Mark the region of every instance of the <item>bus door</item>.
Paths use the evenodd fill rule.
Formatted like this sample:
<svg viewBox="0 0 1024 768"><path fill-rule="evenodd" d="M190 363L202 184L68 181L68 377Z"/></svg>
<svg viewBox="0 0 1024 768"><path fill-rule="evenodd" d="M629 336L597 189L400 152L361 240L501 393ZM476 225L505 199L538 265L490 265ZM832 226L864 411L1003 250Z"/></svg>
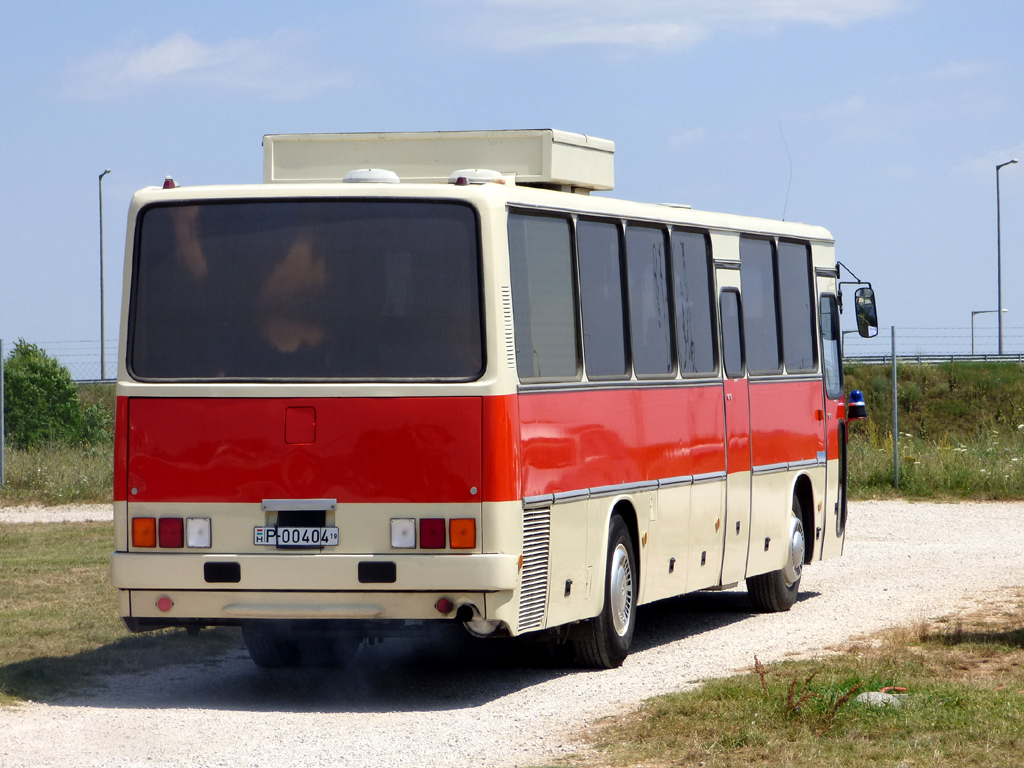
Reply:
<svg viewBox="0 0 1024 768"><path fill-rule="evenodd" d="M727 475L725 512L722 526L723 548L721 584L730 584L742 580L745 576L748 553L751 506L751 455L748 381L745 376L745 353L742 329L742 301L739 289L739 270L719 268L718 272L719 300L721 318L725 406L726 458Z"/></svg>
<svg viewBox="0 0 1024 768"><path fill-rule="evenodd" d="M820 557L825 559L841 555L845 537L846 511L846 480L847 452L845 409L842 376L841 336L839 312L836 297L830 293L822 293L819 299L823 381L823 408L825 419L826 465L826 485ZM826 281L830 290L832 281Z"/></svg>

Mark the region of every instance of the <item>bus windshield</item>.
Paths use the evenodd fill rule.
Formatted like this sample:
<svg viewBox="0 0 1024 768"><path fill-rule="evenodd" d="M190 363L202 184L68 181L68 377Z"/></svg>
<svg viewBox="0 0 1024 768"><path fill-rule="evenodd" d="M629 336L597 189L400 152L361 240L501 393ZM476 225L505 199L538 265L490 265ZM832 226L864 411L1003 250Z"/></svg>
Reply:
<svg viewBox="0 0 1024 768"><path fill-rule="evenodd" d="M443 381L477 379L483 370L479 240L476 212L466 204L441 202L340 200L241 201L151 206L139 215L129 326L128 372L139 380L398 380Z"/></svg>

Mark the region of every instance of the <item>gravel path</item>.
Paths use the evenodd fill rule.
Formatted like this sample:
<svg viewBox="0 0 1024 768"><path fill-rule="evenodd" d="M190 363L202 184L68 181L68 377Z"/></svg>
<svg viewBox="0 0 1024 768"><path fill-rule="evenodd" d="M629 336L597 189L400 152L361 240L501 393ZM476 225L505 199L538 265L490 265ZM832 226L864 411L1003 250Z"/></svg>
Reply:
<svg viewBox="0 0 1024 768"><path fill-rule="evenodd" d="M863 502L852 504L845 557L805 569L802 599L788 614L752 615L743 590L695 595L641 608L634 652L621 669L601 672L537 670L515 660L500 643L473 644L462 641L391 641L362 649L351 672L262 671L253 666L242 649L216 661L115 678L106 687L49 705L33 704L0 710L0 766L121 766L511 766L539 764L580 748L571 736L599 717L631 709L645 698L751 666L755 652L762 661L815 653L857 634L971 608L979 599L996 600L1024 582L1024 504Z"/></svg>
<svg viewBox="0 0 1024 768"><path fill-rule="evenodd" d="M113 521L113 506L109 504L86 504L84 505L69 505L47 506L35 505L0 507L0 523L76 522L95 521Z"/></svg>

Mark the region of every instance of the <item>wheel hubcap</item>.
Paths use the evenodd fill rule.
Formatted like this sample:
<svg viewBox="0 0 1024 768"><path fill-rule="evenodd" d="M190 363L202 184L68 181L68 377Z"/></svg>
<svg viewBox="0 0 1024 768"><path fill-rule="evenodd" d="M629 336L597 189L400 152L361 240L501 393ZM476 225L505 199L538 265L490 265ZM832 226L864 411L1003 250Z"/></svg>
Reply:
<svg viewBox="0 0 1024 768"><path fill-rule="evenodd" d="M801 578L805 555L805 543L803 527L800 519L794 516L790 520L789 545L789 553L783 572L787 585L792 586Z"/></svg>
<svg viewBox="0 0 1024 768"><path fill-rule="evenodd" d="M629 558L624 545L620 543L616 547L613 553L611 565L610 592L610 600L612 619L616 634L624 637L630 625L633 602L633 584Z"/></svg>

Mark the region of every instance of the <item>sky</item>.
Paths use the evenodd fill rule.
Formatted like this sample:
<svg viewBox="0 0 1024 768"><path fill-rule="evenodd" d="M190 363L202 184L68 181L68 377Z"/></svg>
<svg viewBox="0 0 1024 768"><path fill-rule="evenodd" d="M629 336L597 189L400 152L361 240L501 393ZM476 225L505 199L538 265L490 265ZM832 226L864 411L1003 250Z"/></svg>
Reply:
<svg viewBox="0 0 1024 768"><path fill-rule="evenodd" d="M997 309L996 165L1024 155L1024 4L1017 0L600 0L382 0L372 3L302 2L40 3L6 4L0 23L0 335L6 350L20 337L56 353L79 377L98 370L100 329L98 176L103 170L105 304L108 366L115 355L127 210L133 191L172 176L181 184L260 183L264 133L555 128L612 139L616 146L614 197L811 223L831 230L839 259L876 290L882 334L875 342L848 341L848 353L881 354L890 348L890 326L896 326L899 353L970 352L971 312ZM1024 162L1000 171L1005 351L1024 354ZM996 314L976 316L976 351L996 351Z"/></svg>

